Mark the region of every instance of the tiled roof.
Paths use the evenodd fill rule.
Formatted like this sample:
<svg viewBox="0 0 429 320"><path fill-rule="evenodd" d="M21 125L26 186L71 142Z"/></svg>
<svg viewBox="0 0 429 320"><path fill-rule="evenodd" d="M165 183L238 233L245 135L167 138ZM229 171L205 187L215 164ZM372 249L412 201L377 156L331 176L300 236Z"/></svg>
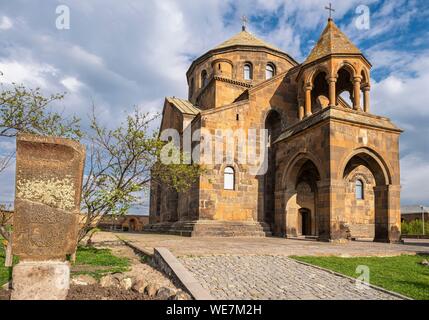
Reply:
<svg viewBox="0 0 429 320"><path fill-rule="evenodd" d="M401 209L401 214L412 214L421 213L422 211L421 206L419 205L412 205L410 206L402 206ZM429 212L429 207L424 207L424 212L427 213Z"/></svg>
<svg viewBox="0 0 429 320"><path fill-rule="evenodd" d="M173 97L174 98L169 97L171 98L167 98L167 100L171 105L175 106L178 110L184 114L192 115L196 115L200 113L200 109L199 109L192 104L192 103L187 100L185 100Z"/></svg>
<svg viewBox="0 0 429 320"><path fill-rule="evenodd" d="M305 64L315 61L331 54L361 54L361 52L348 38L337 26L332 19L330 19L319 40L304 63Z"/></svg>
<svg viewBox="0 0 429 320"><path fill-rule="evenodd" d="M215 48L213 49L221 49L230 47L235 46L244 46L265 47L273 50L283 52L280 49L273 46L258 38L249 32L245 30L244 30L235 35Z"/></svg>

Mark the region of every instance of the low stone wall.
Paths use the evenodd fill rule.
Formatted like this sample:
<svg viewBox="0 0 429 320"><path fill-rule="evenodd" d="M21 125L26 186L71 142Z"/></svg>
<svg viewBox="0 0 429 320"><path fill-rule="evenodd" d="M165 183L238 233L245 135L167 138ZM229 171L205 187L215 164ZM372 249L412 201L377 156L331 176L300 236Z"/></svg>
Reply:
<svg viewBox="0 0 429 320"><path fill-rule="evenodd" d="M197 280L192 275L168 249L164 248L155 248L153 253L150 252L143 248L136 246L130 242L123 239L119 238L123 243L133 249L137 253L149 257L153 266L170 278L176 285L182 287L196 300L213 300L209 292L201 286Z"/></svg>
<svg viewBox="0 0 429 320"><path fill-rule="evenodd" d="M177 259L168 249L164 248L155 248L153 258L156 265L167 275L172 278L176 278L191 294L195 300L214 300L214 299L207 290L202 287L201 285L193 276Z"/></svg>

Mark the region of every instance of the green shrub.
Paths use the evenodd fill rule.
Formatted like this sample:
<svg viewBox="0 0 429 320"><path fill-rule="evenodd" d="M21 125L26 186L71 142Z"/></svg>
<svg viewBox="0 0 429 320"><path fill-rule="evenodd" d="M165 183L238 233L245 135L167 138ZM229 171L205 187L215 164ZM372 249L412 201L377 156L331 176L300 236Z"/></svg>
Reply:
<svg viewBox="0 0 429 320"><path fill-rule="evenodd" d="M421 220L413 220L415 221L407 222L405 221L401 223L402 229L402 234L407 235L422 235L422 231L423 224ZM425 234L429 236L429 222L425 222Z"/></svg>

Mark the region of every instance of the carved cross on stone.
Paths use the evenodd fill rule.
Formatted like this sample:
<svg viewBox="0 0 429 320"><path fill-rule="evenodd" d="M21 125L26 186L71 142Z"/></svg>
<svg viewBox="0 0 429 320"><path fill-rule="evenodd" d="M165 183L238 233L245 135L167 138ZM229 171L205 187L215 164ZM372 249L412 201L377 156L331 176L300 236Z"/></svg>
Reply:
<svg viewBox="0 0 429 320"><path fill-rule="evenodd" d="M20 259L19 263L13 268L13 283L12 300L62 300L66 298L69 286L70 274L70 266L66 258L76 251L80 218L80 203L85 154L85 148L78 143L67 139L20 134L17 139L16 160L16 183L15 202L13 220L13 251Z"/></svg>
<svg viewBox="0 0 429 320"><path fill-rule="evenodd" d="M325 9L329 11L329 18L331 21L332 17L332 13L336 11L335 8L334 10L331 3L329 3L329 7L326 6Z"/></svg>

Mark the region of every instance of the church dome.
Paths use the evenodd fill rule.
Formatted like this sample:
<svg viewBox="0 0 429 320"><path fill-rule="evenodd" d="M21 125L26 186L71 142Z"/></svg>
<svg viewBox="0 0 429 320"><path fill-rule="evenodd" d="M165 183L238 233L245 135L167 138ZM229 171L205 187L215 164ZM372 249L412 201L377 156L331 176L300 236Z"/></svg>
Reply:
<svg viewBox="0 0 429 320"><path fill-rule="evenodd" d="M212 94L213 87L210 83L227 83L230 88L234 87L237 95L231 93L231 97L236 98L245 90L270 79L298 65L296 61L280 49L260 39L251 33L243 26L241 31L219 45L210 50L192 62L190 67L186 73L189 87L188 97L189 101L197 105L204 104L208 106L214 104L205 101L208 95ZM222 100L222 104L226 106L227 102ZM216 101L220 101L218 97Z"/></svg>
<svg viewBox="0 0 429 320"><path fill-rule="evenodd" d="M332 19L329 19L326 27L322 33L319 40L315 46L312 50L303 65L305 65L330 55L338 54L359 55L363 54L337 26Z"/></svg>
<svg viewBox="0 0 429 320"><path fill-rule="evenodd" d="M249 47L262 47L276 51L283 52L282 50L258 38L251 33L246 30L242 30L242 31L232 37L216 47L212 50L217 50L240 46Z"/></svg>

